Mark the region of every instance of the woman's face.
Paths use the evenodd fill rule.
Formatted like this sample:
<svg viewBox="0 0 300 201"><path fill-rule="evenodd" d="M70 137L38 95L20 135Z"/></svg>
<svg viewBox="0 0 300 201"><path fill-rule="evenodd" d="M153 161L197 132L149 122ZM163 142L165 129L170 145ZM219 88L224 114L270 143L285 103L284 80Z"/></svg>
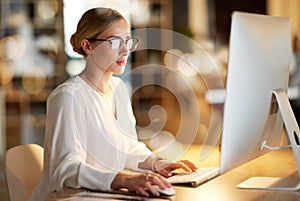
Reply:
<svg viewBox="0 0 300 201"><path fill-rule="evenodd" d="M95 64L102 69L106 71L109 71L115 74L123 74L128 57L129 51L123 43L119 49L113 49L110 41L95 41L91 42L91 46L92 52L86 59L92 59ZM122 38L125 42L130 36L130 32L128 24L125 20L121 20L114 23L107 29L96 37L98 39L105 40L109 40L115 38Z"/></svg>

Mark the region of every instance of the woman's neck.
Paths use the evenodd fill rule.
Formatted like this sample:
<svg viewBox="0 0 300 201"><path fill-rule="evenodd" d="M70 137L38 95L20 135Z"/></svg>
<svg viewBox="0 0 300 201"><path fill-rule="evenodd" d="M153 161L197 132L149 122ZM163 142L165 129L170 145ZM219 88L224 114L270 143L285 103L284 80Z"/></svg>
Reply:
<svg viewBox="0 0 300 201"><path fill-rule="evenodd" d="M88 68L84 69L80 75L89 85L97 91L102 93L106 94L111 92L110 81L111 81L112 73L108 71L104 71L96 70L98 71L93 71Z"/></svg>

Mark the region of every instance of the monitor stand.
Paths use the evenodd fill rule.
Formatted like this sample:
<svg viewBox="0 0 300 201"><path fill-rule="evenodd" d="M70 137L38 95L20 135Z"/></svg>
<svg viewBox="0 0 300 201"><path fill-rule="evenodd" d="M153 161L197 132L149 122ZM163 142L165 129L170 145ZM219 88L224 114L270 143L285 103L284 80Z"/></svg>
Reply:
<svg viewBox="0 0 300 201"><path fill-rule="evenodd" d="M298 183L294 186L277 186L283 178L269 177L252 177L238 185L237 184L237 188L245 189L266 190L289 191L295 191L300 189L300 148L297 143L295 139L295 135L300 140L299 133L299 128L293 112L288 98L284 90L279 89L272 92L275 96L282 116L283 122L285 126L287 135L290 142L291 146L298 170Z"/></svg>

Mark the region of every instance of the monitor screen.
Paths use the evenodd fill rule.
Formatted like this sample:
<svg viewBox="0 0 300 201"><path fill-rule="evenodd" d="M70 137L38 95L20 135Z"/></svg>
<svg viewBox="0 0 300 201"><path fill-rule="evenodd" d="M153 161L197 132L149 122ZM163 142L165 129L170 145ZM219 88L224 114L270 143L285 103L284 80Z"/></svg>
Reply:
<svg viewBox="0 0 300 201"><path fill-rule="evenodd" d="M283 125L282 116L275 97L272 92L279 89L286 92L288 88L288 83L290 62L292 54L291 39L291 21L286 18L240 12L233 12L232 19L229 52L229 60L226 87L226 97L224 107L224 112L223 129L221 145L221 159L220 163L221 173L224 173L261 155L268 151L261 148L264 143L271 146L277 146L280 144Z"/></svg>

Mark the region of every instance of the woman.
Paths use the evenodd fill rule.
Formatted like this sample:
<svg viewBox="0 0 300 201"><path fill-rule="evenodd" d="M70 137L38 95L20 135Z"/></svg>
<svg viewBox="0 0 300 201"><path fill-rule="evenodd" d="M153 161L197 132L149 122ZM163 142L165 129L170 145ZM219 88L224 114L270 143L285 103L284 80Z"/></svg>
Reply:
<svg viewBox="0 0 300 201"><path fill-rule="evenodd" d="M74 51L86 57L86 65L84 70L78 75L71 78L54 90L48 98L47 103L47 117L44 150L44 170L40 182L31 196L31 200L44 200L46 196L65 187L78 188L86 188L96 190L105 190L125 188L142 196L159 195L158 191L152 185L158 185L162 190L171 187L164 177L170 176L171 171L181 168L187 171L193 171L197 168L189 161L171 162L156 156L142 143L138 142L135 127L135 122L128 93L124 84L120 79L112 75L123 73L129 52L135 50L138 40L130 36L130 29L125 19L117 12L108 8L94 8L87 11L82 17L78 24L76 32L71 36L71 41ZM130 174L123 171L125 169L153 171L153 173L142 173Z"/></svg>

